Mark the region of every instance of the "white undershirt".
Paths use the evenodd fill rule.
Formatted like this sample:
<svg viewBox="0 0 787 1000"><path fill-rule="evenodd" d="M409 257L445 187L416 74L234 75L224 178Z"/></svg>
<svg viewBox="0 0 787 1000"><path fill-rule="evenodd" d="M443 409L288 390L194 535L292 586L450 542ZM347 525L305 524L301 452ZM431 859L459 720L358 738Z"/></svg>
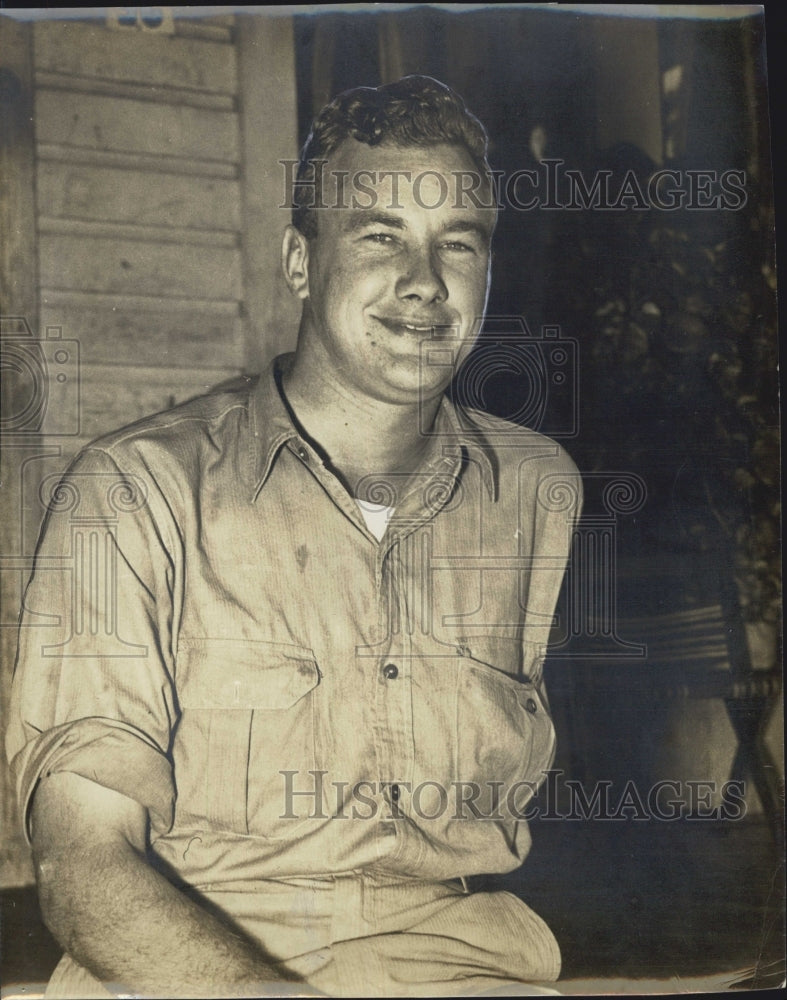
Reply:
<svg viewBox="0 0 787 1000"><path fill-rule="evenodd" d="M388 506L354 498L360 510L365 521L368 529L379 541L383 538L389 521L396 508Z"/></svg>

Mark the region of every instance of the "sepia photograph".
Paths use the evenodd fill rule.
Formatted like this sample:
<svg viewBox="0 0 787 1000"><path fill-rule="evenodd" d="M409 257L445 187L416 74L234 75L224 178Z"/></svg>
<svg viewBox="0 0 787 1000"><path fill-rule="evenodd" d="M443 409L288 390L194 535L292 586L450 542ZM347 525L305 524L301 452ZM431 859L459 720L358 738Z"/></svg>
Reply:
<svg viewBox="0 0 787 1000"><path fill-rule="evenodd" d="M765 10L761 5L424 4L0 9L0 730L0 993L2 1000L127 997L425 997L678 994L770 989L785 986L785 873L779 375L775 223Z"/></svg>

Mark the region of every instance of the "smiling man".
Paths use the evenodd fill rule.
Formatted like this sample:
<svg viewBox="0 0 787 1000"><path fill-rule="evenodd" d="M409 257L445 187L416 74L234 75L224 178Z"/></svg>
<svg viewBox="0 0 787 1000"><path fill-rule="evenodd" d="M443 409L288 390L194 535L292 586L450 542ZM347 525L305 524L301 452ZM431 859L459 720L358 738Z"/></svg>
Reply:
<svg viewBox="0 0 787 1000"><path fill-rule="evenodd" d="M400 147L390 140L371 147L350 134L335 151L319 151L330 156L329 179L335 181L331 208L298 219L307 234L294 226L286 232L283 250L284 271L289 287L305 301L296 356L284 379L284 390L302 426L321 447L349 489L372 474L388 475L416 469L430 442L430 432L450 377L474 344L484 312L489 282L490 246L496 210L462 203L448 192L458 177L477 168L464 147L441 142L422 147ZM345 178L364 173L369 207L356 207L342 194ZM452 364L428 365L425 349L451 351Z"/></svg>
<svg viewBox="0 0 787 1000"><path fill-rule="evenodd" d="M236 391L220 391L117 432L87 448L68 472L51 505L26 599L8 745L34 851L43 913L66 953L50 985L50 995L101 996L121 990L168 996L254 996L283 989L341 996L406 996L541 992L560 972L559 947L540 917L509 893L469 891L468 877L516 869L528 851L527 811L554 753L554 733L542 684L542 662L579 502L576 469L557 444L527 429L452 404L444 393L479 332L486 302L495 214L484 130L455 93L428 77L408 77L392 85L341 94L318 118L301 156L293 219L283 239L283 275L304 308L296 351Z"/></svg>

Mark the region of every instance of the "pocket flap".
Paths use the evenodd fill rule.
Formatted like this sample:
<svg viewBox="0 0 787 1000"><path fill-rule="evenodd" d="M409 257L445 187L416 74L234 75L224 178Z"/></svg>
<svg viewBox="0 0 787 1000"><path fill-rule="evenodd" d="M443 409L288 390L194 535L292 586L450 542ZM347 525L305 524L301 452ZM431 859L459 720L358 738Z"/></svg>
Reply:
<svg viewBox="0 0 787 1000"><path fill-rule="evenodd" d="M543 672L544 650L543 644L509 637L484 635L469 639L470 646L462 647L468 657L507 675L512 679L522 684L539 683Z"/></svg>
<svg viewBox="0 0 787 1000"><path fill-rule="evenodd" d="M217 639L190 639L181 641L178 652L177 691L182 708L200 709L277 710L289 708L317 686L320 676L313 652L309 649L287 644L258 641Z"/></svg>

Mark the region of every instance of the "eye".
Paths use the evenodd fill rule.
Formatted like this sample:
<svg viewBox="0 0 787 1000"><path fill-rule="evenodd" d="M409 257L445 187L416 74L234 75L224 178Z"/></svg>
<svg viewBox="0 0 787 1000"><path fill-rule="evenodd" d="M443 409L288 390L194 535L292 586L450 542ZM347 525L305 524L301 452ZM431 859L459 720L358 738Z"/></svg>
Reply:
<svg viewBox="0 0 787 1000"><path fill-rule="evenodd" d="M455 241L446 241L443 245L444 248L451 251L463 253L475 253L476 251L474 247L460 241Z"/></svg>
<svg viewBox="0 0 787 1000"><path fill-rule="evenodd" d="M363 238L368 241L375 242L379 244L384 245L394 242L395 238L392 234L379 232L377 233L370 233Z"/></svg>

